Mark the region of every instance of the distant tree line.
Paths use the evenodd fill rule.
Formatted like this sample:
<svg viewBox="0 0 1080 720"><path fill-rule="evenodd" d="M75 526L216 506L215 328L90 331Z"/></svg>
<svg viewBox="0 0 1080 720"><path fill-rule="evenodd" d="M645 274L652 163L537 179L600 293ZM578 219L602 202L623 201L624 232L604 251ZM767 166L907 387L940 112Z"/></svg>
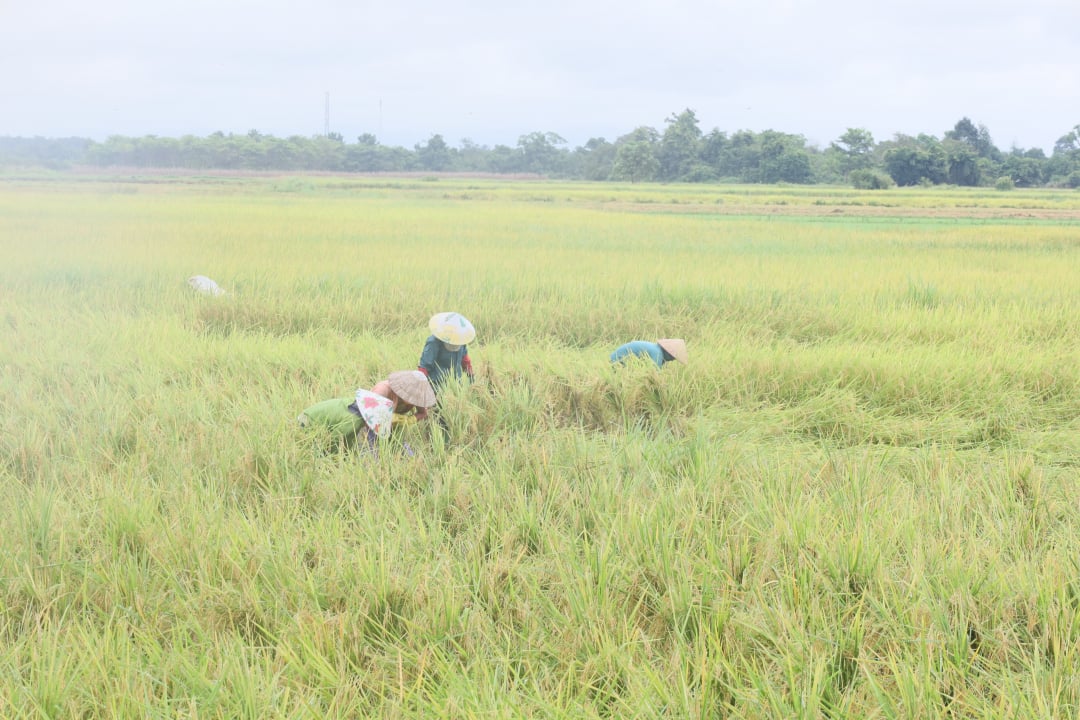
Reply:
<svg viewBox="0 0 1080 720"><path fill-rule="evenodd" d="M662 131L644 125L612 141L596 137L573 149L555 132L534 132L521 136L515 146L483 146L466 139L452 148L439 133L410 148L382 145L373 134L363 134L350 144L340 135L278 138L253 130L244 135L217 133L204 137L111 136L101 143L81 138L0 138L0 164L60 168L75 166L283 171L533 174L547 177L601 181L611 180L635 182L846 183L869 189L926 184L1009 187L1080 187L1080 124L1058 139L1049 158L1042 149L1013 148L1004 152L994 145L987 128L964 117L942 136L897 134L891 139L878 142L867 129L851 128L824 149L808 145L804 136L774 131L703 132L693 109L667 117Z"/></svg>

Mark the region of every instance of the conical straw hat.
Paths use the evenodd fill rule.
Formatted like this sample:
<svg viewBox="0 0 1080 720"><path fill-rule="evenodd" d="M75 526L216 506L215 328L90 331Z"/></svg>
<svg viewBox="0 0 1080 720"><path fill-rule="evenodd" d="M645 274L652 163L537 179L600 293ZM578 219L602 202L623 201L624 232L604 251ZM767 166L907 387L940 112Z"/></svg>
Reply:
<svg viewBox="0 0 1080 720"><path fill-rule="evenodd" d="M404 401L415 406L424 408L433 406L436 401L436 396L426 376L420 370L407 370L394 372L389 375L388 380L391 390Z"/></svg>
<svg viewBox="0 0 1080 720"><path fill-rule="evenodd" d="M685 341L681 339L661 339L656 341L660 346L682 364L686 364L688 359L688 353Z"/></svg>
<svg viewBox="0 0 1080 720"><path fill-rule="evenodd" d="M465 345L471 342L475 337L475 330L467 318L455 312L445 312L434 315L429 322L429 328L432 334L441 341L455 345Z"/></svg>

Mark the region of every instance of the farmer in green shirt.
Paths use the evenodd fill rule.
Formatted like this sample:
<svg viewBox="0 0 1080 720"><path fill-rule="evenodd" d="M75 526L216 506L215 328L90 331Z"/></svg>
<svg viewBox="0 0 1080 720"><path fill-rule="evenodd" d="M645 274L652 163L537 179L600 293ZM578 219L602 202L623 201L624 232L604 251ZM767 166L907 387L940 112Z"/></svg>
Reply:
<svg viewBox="0 0 1080 720"><path fill-rule="evenodd" d="M361 438L366 440L368 449L376 452L378 440L389 438L393 422L411 419L422 420L427 417L427 409L435 404L435 394L423 373L415 370L392 372L387 379L376 383L370 390L359 388L353 398L338 398L322 401L304 410L297 418L301 427L323 430L349 447Z"/></svg>

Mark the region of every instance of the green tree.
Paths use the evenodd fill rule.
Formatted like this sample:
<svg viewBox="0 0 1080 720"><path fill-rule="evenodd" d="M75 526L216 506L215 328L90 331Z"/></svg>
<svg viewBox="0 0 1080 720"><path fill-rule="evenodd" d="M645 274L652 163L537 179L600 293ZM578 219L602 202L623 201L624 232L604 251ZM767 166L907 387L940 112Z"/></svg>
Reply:
<svg viewBox="0 0 1080 720"><path fill-rule="evenodd" d="M1046 183L1048 164L1045 153L1040 149L1024 151L1018 148L1014 148L1004 159L1003 164L1004 172L1013 182L1016 187L1037 187Z"/></svg>
<svg viewBox="0 0 1080 720"><path fill-rule="evenodd" d="M766 183L786 182L804 184L810 182L812 177L811 165L805 144L805 139L801 136L787 134L771 130L767 130L759 135L760 153L760 162L759 173L760 181Z"/></svg>
<svg viewBox="0 0 1080 720"><path fill-rule="evenodd" d="M718 173L723 161L729 142L728 137L726 133L715 128L707 135L703 138L702 143L700 157L702 162L712 168L714 172Z"/></svg>
<svg viewBox="0 0 1080 720"><path fill-rule="evenodd" d="M526 171L543 175L558 174L563 164L563 153L558 146L565 145L567 141L557 134L552 132L533 132L519 137L518 145L522 158L523 166Z"/></svg>
<svg viewBox="0 0 1080 720"><path fill-rule="evenodd" d="M308 152L309 162L308 169L331 172L343 170L346 153L345 143L329 137L315 136L308 141Z"/></svg>
<svg viewBox="0 0 1080 720"><path fill-rule="evenodd" d="M349 172L375 172L387 170L380 162L380 146L357 143L346 148L343 164L344 169Z"/></svg>
<svg viewBox="0 0 1080 720"><path fill-rule="evenodd" d="M96 146L93 140L86 138L0 137L0 165L15 166L42 166L52 169L65 169L74 164L86 162L89 151Z"/></svg>
<svg viewBox="0 0 1080 720"><path fill-rule="evenodd" d="M490 152L487 147L478 144L467 138L463 138L460 143L460 147L457 152L458 164L461 170L477 172L485 172L489 170L489 158Z"/></svg>
<svg viewBox="0 0 1080 720"><path fill-rule="evenodd" d="M490 154L489 161L491 170L496 173L509 174L525 172L523 154L519 148L514 148L504 145L498 144L492 150Z"/></svg>
<svg viewBox="0 0 1080 720"><path fill-rule="evenodd" d="M852 171L871 168L874 162L873 155L875 143L872 133L868 130L861 128L849 128L837 140L830 144L829 151L830 156L835 158L838 172L846 178Z"/></svg>
<svg viewBox="0 0 1080 720"><path fill-rule="evenodd" d="M969 146L979 157L988 158L996 161L1001 159L1001 153L992 141L989 131L984 124L976 126L969 118L965 117L956 123L953 129L945 133L944 139L961 142Z"/></svg>
<svg viewBox="0 0 1080 720"><path fill-rule="evenodd" d="M660 138L656 129L646 126L640 126L630 133L619 138L616 142L616 152L612 172L612 179L644 182L656 179L659 168L659 162L657 158L657 148Z"/></svg>
<svg viewBox="0 0 1080 720"><path fill-rule="evenodd" d="M179 145L179 151L183 168L204 169L213 167L213 162L208 149L204 140L192 135L185 135L180 138Z"/></svg>
<svg viewBox="0 0 1080 720"><path fill-rule="evenodd" d="M632 182L646 182L655 178L660 166L651 145L642 141L633 141L619 146L616 154L612 174L612 178L620 180L628 180Z"/></svg>
<svg viewBox="0 0 1080 720"><path fill-rule="evenodd" d="M1062 136L1056 141L1053 154L1063 153L1068 154L1080 152L1080 125L1075 125L1071 131Z"/></svg>
<svg viewBox="0 0 1080 720"><path fill-rule="evenodd" d="M573 156L576 176L587 180L598 181L603 181L611 178L617 152L616 146L602 138L591 138L585 144L574 151Z"/></svg>
<svg viewBox="0 0 1080 720"><path fill-rule="evenodd" d="M265 151L266 164L268 168L280 170L296 170L301 168L301 159L295 145L286 140L273 137L265 137L260 141L266 146Z"/></svg>
<svg viewBox="0 0 1080 720"><path fill-rule="evenodd" d="M761 182L760 167L760 146L754 133L748 130L739 130L732 134L722 154L721 160L716 173L721 177L735 178L740 181L753 183Z"/></svg>
<svg viewBox="0 0 1080 720"><path fill-rule="evenodd" d="M695 113L690 108L677 115L673 115L666 120L667 126L660 140L659 146L656 151L656 156L659 163L659 179L667 181L683 180L701 161L702 135Z"/></svg>
<svg viewBox="0 0 1080 720"><path fill-rule="evenodd" d="M380 145L378 148L379 155L378 156L383 171L392 172L410 171L416 169L416 154L407 149L399 146L386 146Z"/></svg>
<svg viewBox="0 0 1080 720"><path fill-rule="evenodd" d="M345 156L343 162L345 170L351 172L380 172L394 169L389 161L388 149L379 144L377 137L371 133L363 133L357 137L357 142L346 147Z"/></svg>
<svg viewBox="0 0 1080 720"><path fill-rule="evenodd" d="M1071 130L1056 141L1052 154L1047 164L1047 173L1052 184L1059 186L1076 187L1080 179L1080 125L1076 125Z"/></svg>
<svg viewBox="0 0 1080 720"><path fill-rule="evenodd" d="M884 159L885 170L899 186L909 186L916 185L924 179L935 184L944 183L947 177L947 156L939 141L932 136L921 134L917 137L896 134L895 139L885 144Z"/></svg>
<svg viewBox="0 0 1080 720"><path fill-rule="evenodd" d="M981 169L979 164L980 158L972 146L964 142L949 139L943 142L942 146L945 151L947 168L946 173L947 181L952 184L963 186L976 186L980 184L981 174Z"/></svg>
<svg viewBox="0 0 1080 720"><path fill-rule="evenodd" d="M91 145L86 159L92 164L102 166L131 165L134 154L134 145L131 139L123 136L111 135L103 143Z"/></svg>
<svg viewBox="0 0 1080 720"><path fill-rule="evenodd" d="M415 149L418 163L422 169L436 172L446 170L450 167L452 160L450 148L440 134L433 134L424 145L419 144L415 145Z"/></svg>

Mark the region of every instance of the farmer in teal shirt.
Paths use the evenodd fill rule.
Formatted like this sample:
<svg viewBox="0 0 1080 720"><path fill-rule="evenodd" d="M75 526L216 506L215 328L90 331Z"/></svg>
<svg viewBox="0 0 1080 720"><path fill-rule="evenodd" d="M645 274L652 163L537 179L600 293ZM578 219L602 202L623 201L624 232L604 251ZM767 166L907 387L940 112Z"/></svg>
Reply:
<svg viewBox="0 0 1080 720"><path fill-rule="evenodd" d="M658 368L662 368L665 362L673 360L686 364L688 355L685 341L681 339L662 339L655 342L637 340L629 342L621 346L611 353L610 359L612 363L623 364L631 357L646 357L652 360Z"/></svg>
<svg viewBox="0 0 1080 720"><path fill-rule="evenodd" d="M417 368L428 377L433 387L437 390L448 377L460 378L464 372L471 381L473 377L473 371L466 344L475 338L475 330L468 320L455 311L436 314L429 320L429 328L433 334L425 342Z"/></svg>

